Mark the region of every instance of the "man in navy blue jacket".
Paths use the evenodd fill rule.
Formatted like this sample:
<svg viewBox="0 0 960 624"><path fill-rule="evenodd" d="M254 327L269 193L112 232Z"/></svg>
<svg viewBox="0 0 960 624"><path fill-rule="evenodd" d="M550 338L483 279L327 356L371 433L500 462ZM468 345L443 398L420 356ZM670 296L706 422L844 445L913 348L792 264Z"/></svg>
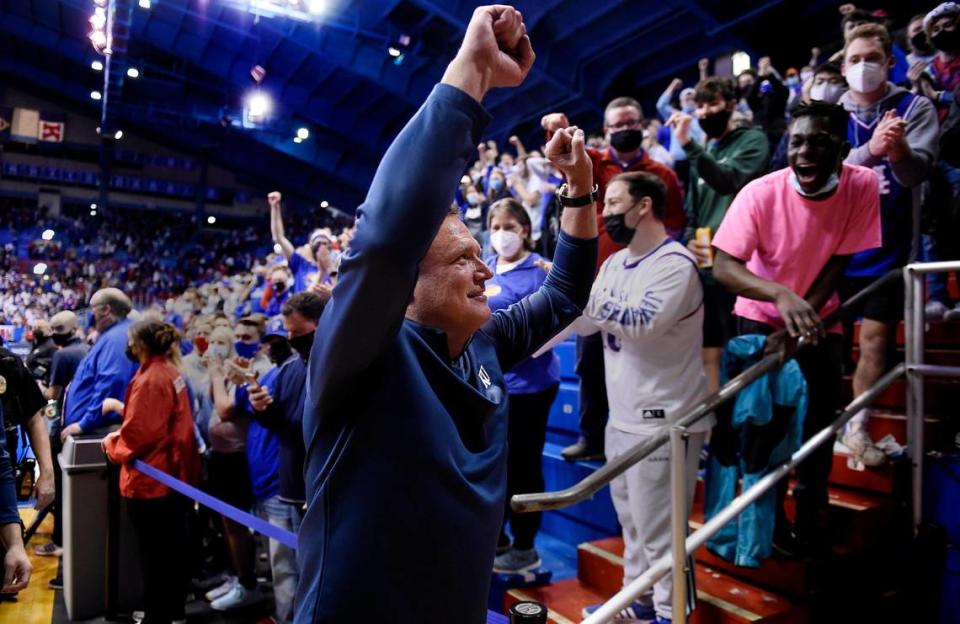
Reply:
<svg viewBox="0 0 960 624"><path fill-rule="evenodd" d="M596 218L591 199L592 171L579 129L558 130L545 153L570 182L563 193L574 205L564 211L553 269L539 291L492 316L483 293L490 272L480 257L481 249L450 207L457 182L473 155L489 116L479 104L489 88L520 85L535 59L520 13L507 6L476 9L458 54L429 98L387 151L358 215L355 237L341 264L339 281L321 319L311 354L304 414L308 508L299 536L300 585L298 589L296 621L302 623L390 622L394 624L478 624L486 621L486 602L506 491L506 390L502 374L575 319L588 298L596 263Z"/></svg>

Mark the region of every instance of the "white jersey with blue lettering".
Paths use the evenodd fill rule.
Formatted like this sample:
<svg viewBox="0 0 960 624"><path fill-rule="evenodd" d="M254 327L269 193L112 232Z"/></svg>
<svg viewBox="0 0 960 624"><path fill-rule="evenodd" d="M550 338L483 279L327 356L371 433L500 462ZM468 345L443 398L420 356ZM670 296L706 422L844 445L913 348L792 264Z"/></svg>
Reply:
<svg viewBox="0 0 960 624"><path fill-rule="evenodd" d="M669 238L651 252L641 257L631 257L629 249L620 250L604 262L594 283L584 317L603 333L605 372L611 425L628 433L647 434L676 421L708 394L702 358L703 293L695 257L683 246ZM703 431L712 427L714 420L712 414L692 427L690 431Z"/></svg>

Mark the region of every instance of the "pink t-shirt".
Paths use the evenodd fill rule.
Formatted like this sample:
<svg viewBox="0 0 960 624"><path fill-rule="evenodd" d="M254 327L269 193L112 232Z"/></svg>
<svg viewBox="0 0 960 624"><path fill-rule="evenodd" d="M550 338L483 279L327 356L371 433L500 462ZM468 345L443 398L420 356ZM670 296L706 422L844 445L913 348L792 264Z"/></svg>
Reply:
<svg viewBox="0 0 960 624"><path fill-rule="evenodd" d="M801 296L805 296L830 258L836 255L848 255L867 249L880 247L882 243L878 178L871 169L844 163L836 193L825 200L809 200L798 193L789 182L790 168L779 170L751 182L741 190L728 210L712 242L713 246L745 262L747 269L759 277L785 286ZM754 300L739 296L736 301L734 314L782 329L784 324L774 303ZM821 319L836 310L841 303L835 292L819 312Z"/></svg>

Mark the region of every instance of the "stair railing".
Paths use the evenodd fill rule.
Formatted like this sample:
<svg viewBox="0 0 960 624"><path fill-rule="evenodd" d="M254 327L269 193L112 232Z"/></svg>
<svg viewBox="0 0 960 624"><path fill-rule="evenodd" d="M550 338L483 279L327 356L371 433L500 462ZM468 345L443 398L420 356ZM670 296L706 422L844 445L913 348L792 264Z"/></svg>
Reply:
<svg viewBox="0 0 960 624"><path fill-rule="evenodd" d="M733 520L749 506L771 489L823 444L832 444L837 434L854 415L869 405L906 371L906 366L902 363L897 365L868 390L853 400L833 422L813 436L794 453L788 461L771 471L732 501L698 530L687 536L686 482L683 473L684 466L671 459L671 496L673 500L673 551L651 565L647 570L605 603L589 617L583 620L582 624L605 624L614 618L618 612L626 608L638 597L648 592L654 584L672 571L674 579L679 579L674 585L673 608L673 623L686 624L686 584L682 581L686 572L687 554L692 553L702 546L727 523ZM671 430L677 454L683 457L683 440L687 428L676 424Z"/></svg>
<svg viewBox="0 0 960 624"><path fill-rule="evenodd" d="M914 526L919 525L922 500L923 423L924 376L960 377L960 366L932 366L923 364L925 273L960 271L960 261L908 265L902 270L905 287L906 361L895 366L866 391L854 399L833 422L810 438L784 463L767 474L733 500L692 534L687 535L689 511L686 504L687 494L684 455L684 448L688 425L680 421L666 434L671 443L672 552L664 556L587 618L582 624L605 624L640 596L648 592L658 580L671 573L674 579L684 579L690 571L687 567L688 556L702 546L725 525L735 519L749 506L774 487L796 467L821 446L833 442L837 434L853 416L871 404L903 374L908 377L907 396L908 451L913 467ZM686 624L687 585L681 580L674 583L672 609L673 623ZM873 291L892 277L888 274L848 301L847 310L868 291Z"/></svg>
<svg viewBox="0 0 960 624"><path fill-rule="evenodd" d="M511 502L512 509L517 512L543 511L561 509L579 503L592 497L611 481L631 467L651 454L670 440L670 429L665 427L658 434L644 442L636 445L623 454L608 462L576 484L563 490L552 492L513 495ZM674 425L684 429L688 428L710 414L718 407L735 396L752 382L782 365L778 354L769 354L731 380L715 393L710 395L694 407ZM901 269L895 269L873 282L848 300L837 310L824 319L824 326L828 327L839 320L842 315L852 309L864 299L893 280L901 279ZM801 337L797 347L802 348L808 343Z"/></svg>
<svg viewBox="0 0 960 624"><path fill-rule="evenodd" d="M921 263L908 264L903 270L905 289L905 356L907 387L906 414L907 420L907 451L911 461L912 499L912 514L914 531L918 528L921 520L922 510L924 423L924 377L960 377L960 367L924 365L925 319L924 309L926 292L924 275L932 273L960 272L960 261L945 262Z"/></svg>

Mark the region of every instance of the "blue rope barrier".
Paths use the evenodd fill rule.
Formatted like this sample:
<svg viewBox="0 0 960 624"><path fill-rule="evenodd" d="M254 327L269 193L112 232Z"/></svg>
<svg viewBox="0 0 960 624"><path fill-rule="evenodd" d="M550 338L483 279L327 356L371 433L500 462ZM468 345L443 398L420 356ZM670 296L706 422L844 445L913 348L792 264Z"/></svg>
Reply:
<svg viewBox="0 0 960 624"><path fill-rule="evenodd" d="M297 536L293 533L280 528L260 518L224 502L196 488L185 483L154 467L139 460L135 459L129 465L146 475L189 498L253 530L279 542L293 549L297 549Z"/></svg>

